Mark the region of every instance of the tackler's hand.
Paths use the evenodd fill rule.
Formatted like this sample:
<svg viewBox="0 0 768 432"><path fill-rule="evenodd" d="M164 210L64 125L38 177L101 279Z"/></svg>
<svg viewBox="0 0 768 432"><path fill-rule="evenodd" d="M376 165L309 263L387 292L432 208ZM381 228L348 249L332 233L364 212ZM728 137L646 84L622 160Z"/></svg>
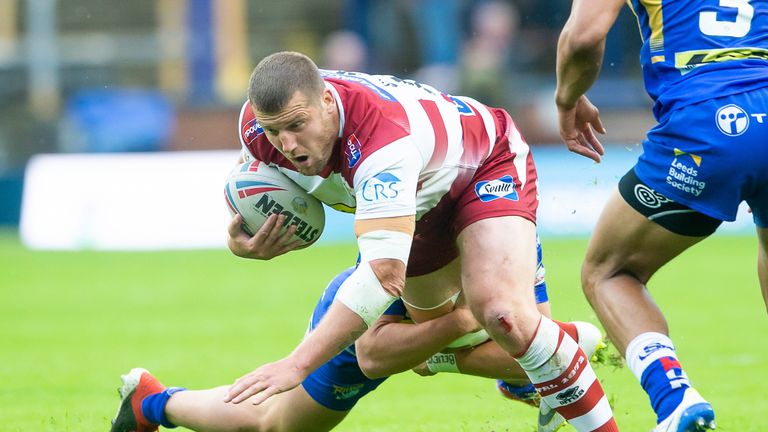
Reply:
<svg viewBox="0 0 768 432"><path fill-rule="evenodd" d="M272 396L292 389L299 385L306 377L293 363L289 357L275 362L267 364L240 378L230 387L224 402L236 404L249 399L255 405L262 403Z"/></svg>

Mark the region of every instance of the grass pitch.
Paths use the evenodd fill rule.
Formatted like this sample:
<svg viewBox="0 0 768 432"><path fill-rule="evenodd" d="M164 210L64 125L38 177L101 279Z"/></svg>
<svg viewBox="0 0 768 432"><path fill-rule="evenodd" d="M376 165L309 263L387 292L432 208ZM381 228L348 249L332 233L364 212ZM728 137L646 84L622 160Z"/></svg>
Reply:
<svg viewBox="0 0 768 432"><path fill-rule="evenodd" d="M39 252L24 250L14 235L0 236L0 432L106 431L116 406L119 375L136 366L146 367L167 384L199 389L228 383L257 366L287 354L302 336L313 306L327 281L356 258L354 245L316 246L265 263L234 258L227 250L183 252L114 253L87 252ZM768 400L765 389L768 366L768 323L755 272L756 239L748 237L714 237L697 246L662 271L651 282L651 291L667 315L682 363L696 388L714 404L720 431L759 431L767 427ZM394 377L361 401L337 431L534 431L536 411L498 396L491 380L447 374L424 378L408 372ZM562 320L578 319L598 322L578 289L578 271L586 239L543 239L547 279L555 317ZM646 398L630 371L603 366L596 369L611 400L623 431L649 431L655 422Z"/></svg>

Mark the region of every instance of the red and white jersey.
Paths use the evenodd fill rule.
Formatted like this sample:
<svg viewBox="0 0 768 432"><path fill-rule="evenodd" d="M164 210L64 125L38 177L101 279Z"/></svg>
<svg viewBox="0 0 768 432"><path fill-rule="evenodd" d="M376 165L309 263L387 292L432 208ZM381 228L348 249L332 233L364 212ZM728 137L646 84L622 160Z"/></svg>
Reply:
<svg viewBox="0 0 768 432"><path fill-rule="evenodd" d="M529 149L507 115L502 110L490 108L471 98L450 96L424 84L387 76L338 71L321 71L327 87L334 94L340 115L339 137L329 163L320 175L308 176L300 174L284 156L270 144L256 120L248 103L243 104L240 116L240 135L244 159L255 158L277 167L290 178L321 201L338 210L356 213L356 219L365 219L415 215L418 221L443 199L466 189L478 167L482 165L491 154L500 137L508 136L510 150L515 156L515 187L526 188L528 171L526 165Z"/></svg>

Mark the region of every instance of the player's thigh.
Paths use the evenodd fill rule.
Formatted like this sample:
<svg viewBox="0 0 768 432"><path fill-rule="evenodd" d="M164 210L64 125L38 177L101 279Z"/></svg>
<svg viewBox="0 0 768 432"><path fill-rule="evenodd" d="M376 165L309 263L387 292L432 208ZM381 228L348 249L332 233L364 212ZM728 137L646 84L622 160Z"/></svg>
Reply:
<svg viewBox="0 0 768 432"><path fill-rule="evenodd" d="M618 191L614 191L601 214L588 246L582 271L582 278L586 286L592 286L595 281L621 274L629 274L645 282L662 266L691 246L706 238L706 236L691 236L676 234L649 219L629 205Z"/></svg>
<svg viewBox="0 0 768 432"><path fill-rule="evenodd" d="M407 278L405 287L402 297L411 318L416 322L423 322L452 311L454 303L451 298L461 290L461 272L459 259L454 259L452 262L438 270L425 275Z"/></svg>
<svg viewBox="0 0 768 432"><path fill-rule="evenodd" d="M343 411L333 410L323 406L314 400L301 385L291 390L272 397L265 402L267 413L262 423L265 427L260 431L279 432L317 432L330 431L344 419L349 411Z"/></svg>
<svg viewBox="0 0 768 432"><path fill-rule="evenodd" d="M536 234L534 222L519 216L505 216L479 220L471 224L461 231L457 239L460 252L462 279L463 288L470 305L500 302L507 304L523 304L535 308L534 292L532 288L537 266Z"/></svg>

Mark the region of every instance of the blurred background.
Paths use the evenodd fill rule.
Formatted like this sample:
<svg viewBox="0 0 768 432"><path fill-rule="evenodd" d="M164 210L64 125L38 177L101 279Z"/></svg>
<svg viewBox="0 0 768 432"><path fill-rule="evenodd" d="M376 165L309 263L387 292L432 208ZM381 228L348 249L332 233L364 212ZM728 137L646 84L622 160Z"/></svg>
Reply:
<svg viewBox="0 0 768 432"><path fill-rule="evenodd" d="M322 67L388 74L425 81L449 93L467 95L509 110L534 151L539 177L540 202L538 224L545 251L548 285L559 319L597 321L578 287L580 265L588 236L607 196L640 153L640 143L653 121L640 76L637 25L626 7L609 37L602 75L589 95L600 108L606 128L607 153L601 165L569 153L559 139L553 100L556 41L570 8L570 0L0 0L0 382L0 428L4 432L104 431L114 410L117 376L135 366L148 367L168 384L204 388L229 382L259 364L282 357L300 340L320 288L341 268L354 263L357 252L346 215L327 210L325 231L318 245L265 262L236 259L225 247L227 212L222 188L239 152L238 118L251 68L264 56L283 49L307 53ZM766 323L754 270L755 242L751 219L744 208L735 224L725 224L718 234L736 232L750 235L711 239L662 270L654 280L654 294L674 324L675 340L700 391L718 406L718 421L724 430L756 430L755 412L767 412L764 384L754 374L768 364L765 344L755 343L754 334L766 334ZM534 430L534 411L499 397L492 382L443 374L427 379L404 373L362 402L339 429L350 432ZM654 421L645 396L629 371L606 368L598 371L624 430L648 430ZM717 318L701 313L718 304Z"/></svg>
<svg viewBox="0 0 768 432"><path fill-rule="evenodd" d="M589 163L567 153L559 141L553 100L556 41L571 6L568 0L295 0L136 0L129 2L94 0L0 0L0 225L15 227L20 221L25 173L30 181L30 162L38 154L101 155L77 170L81 174L100 165L106 172L94 172L89 183L66 183L73 171L74 159L36 169L47 174L35 180L26 200L45 199L43 204L23 207L50 220L50 207L71 208L78 192L90 199L73 219L82 219L95 207L93 195L107 196L128 177L140 177L144 166L140 159L120 172L107 168L117 159L106 156L129 153L234 150L239 148L236 125L251 68L264 56L278 50L295 50L308 54L323 68L353 70L413 78L435 86L448 93L472 96L490 105L507 108L539 158L542 180L549 169L573 187L604 182L610 188L636 157L645 131L652 123L649 99L643 91L637 56L640 42L633 16L626 7L609 37L603 73L589 97L600 107L609 133L605 141L620 145L618 151L609 150L609 157L622 161L616 167L594 172ZM93 186L96 174L115 183L105 191L79 190ZM580 167L581 172L561 171L563 167ZM577 202L592 202L577 192ZM590 218L581 230L589 230ZM563 208L564 216L575 209ZM225 216L221 202L216 208ZM58 196L61 204L49 201Z"/></svg>

